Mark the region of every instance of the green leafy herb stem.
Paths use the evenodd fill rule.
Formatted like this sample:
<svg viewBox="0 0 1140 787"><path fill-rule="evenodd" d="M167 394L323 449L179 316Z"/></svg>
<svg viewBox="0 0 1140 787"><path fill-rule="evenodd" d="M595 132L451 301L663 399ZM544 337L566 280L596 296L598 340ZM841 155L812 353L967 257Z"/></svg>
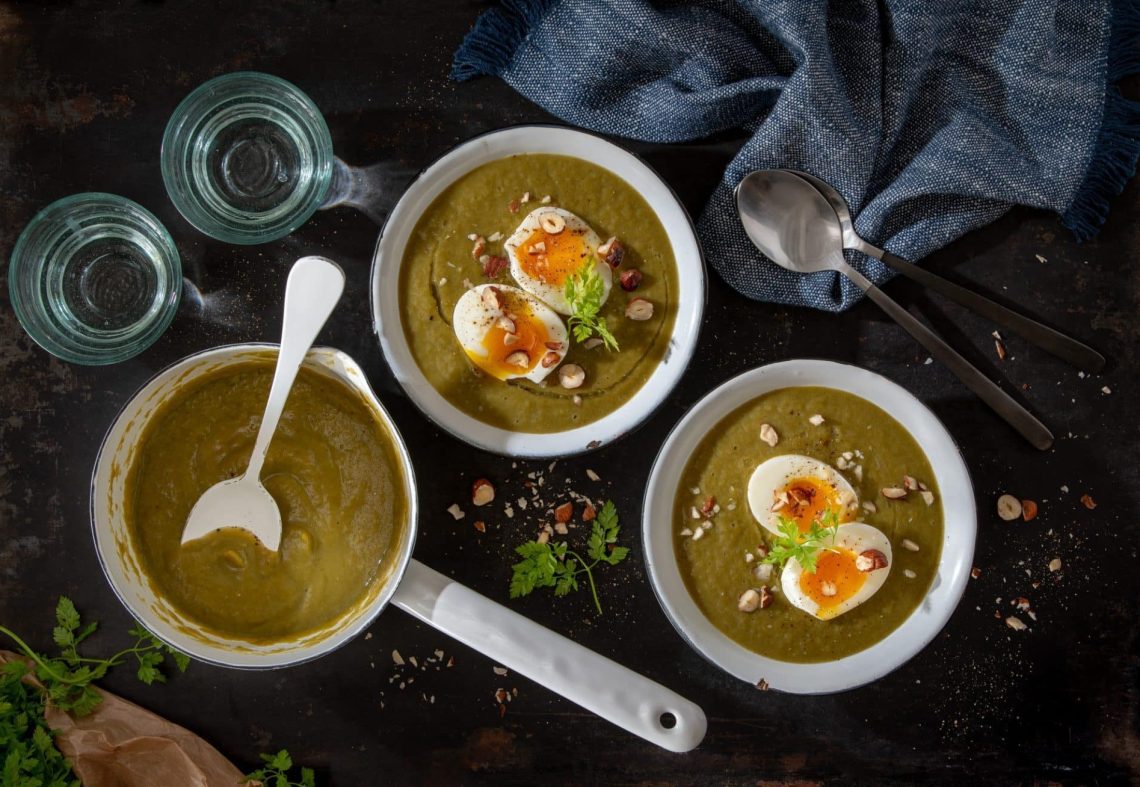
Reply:
<svg viewBox="0 0 1140 787"><path fill-rule="evenodd" d="M259 755L264 763L263 767L246 775L246 785L259 784L268 787L315 787L315 774L311 768L304 767L300 768L300 781L292 781L288 772L294 767L291 756L287 750L283 749L275 754L263 754Z"/></svg>
<svg viewBox="0 0 1140 787"><path fill-rule="evenodd" d="M781 533L772 543L769 553L762 561L781 568L790 559L796 559L805 572L811 573L815 571L820 551L837 551L829 545L837 533L839 523L837 514L829 509L819 519L812 522L807 533L801 533L796 522L785 517L780 517L779 529Z"/></svg>
<svg viewBox="0 0 1140 787"><path fill-rule="evenodd" d="M553 587L555 596L564 596L579 589L578 576L585 573L598 613L602 614L593 569L602 563L615 565L625 559L629 551L628 547L615 546L620 529L619 521L614 504L608 500L594 518L586 550L589 561L570 548L566 542L544 543L529 541L516 548L515 552L524 559L512 566L513 574L510 584L510 597L515 598L527 595L537 588Z"/></svg>
<svg viewBox="0 0 1140 787"><path fill-rule="evenodd" d="M91 684L104 677L109 670L133 657L137 664L137 678L144 683L165 682L166 677L160 668L168 655L183 672L190 662L187 656L163 643L139 625L128 632L137 638L134 644L106 659L82 657L77 647L96 630L98 624L94 622L83 625L73 602L65 596L61 596L56 609L56 625L53 631L53 639L60 649L60 656L53 658L37 653L18 634L1 625L0 632L12 640L23 654L34 662L36 676L43 683L47 699L60 709L78 716L88 715L101 701L101 697Z"/></svg>
<svg viewBox="0 0 1140 787"><path fill-rule="evenodd" d="M576 342L583 342L595 335L601 338L606 348L612 351L620 350L617 340L609 330L604 317L600 313L605 297L605 287L602 279L597 272L598 260L591 255L582 268L567 279L564 290L564 296L572 311L568 323Z"/></svg>

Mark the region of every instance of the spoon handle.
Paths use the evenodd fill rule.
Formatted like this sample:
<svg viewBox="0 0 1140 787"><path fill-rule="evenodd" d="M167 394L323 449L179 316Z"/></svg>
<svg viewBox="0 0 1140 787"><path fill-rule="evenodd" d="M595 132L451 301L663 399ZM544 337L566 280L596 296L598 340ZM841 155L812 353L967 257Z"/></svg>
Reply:
<svg viewBox="0 0 1140 787"><path fill-rule="evenodd" d="M345 281L344 273L336 264L322 257L309 256L299 259L290 270L286 287L281 342L275 371L264 413L245 477L258 479L269 446L301 363L342 294Z"/></svg>
<svg viewBox="0 0 1140 787"><path fill-rule="evenodd" d="M839 269L859 287L890 316L906 330L937 359L955 373L962 382L985 402L1003 419L1038 449L1047 450L1052 446L1054 438L1049 429L936 334L878 288L863 275L844 262Z"/></svg>
<svg viewBox="0 0 1140 787"><path fill-rule="evenodd" d="M1096 373L1102 370L1105 364L1104 356L1087 345L1039 322L1007 308L992 300L943 278L888 251L875 248L876 257L897 272L933 290L989 319L996 324L1016 332L1028 341L1084 371Z"/></svg>

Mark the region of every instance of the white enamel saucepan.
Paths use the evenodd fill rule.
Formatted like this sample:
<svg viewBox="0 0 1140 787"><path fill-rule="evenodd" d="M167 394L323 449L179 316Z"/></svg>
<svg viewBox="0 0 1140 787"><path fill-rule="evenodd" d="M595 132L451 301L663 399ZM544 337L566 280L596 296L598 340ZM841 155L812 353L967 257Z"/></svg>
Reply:
<svg viewBox="0 0 1140 787"><path fill-rule="evenodd" d="M706 731L706 717L700 708L672 691L460 585L412 558L417 526L417 492L411 462L396 426L369 386L363 372L348 355L330 348L313 348L303 364L354 387L390 433L402 466L408 518L386 574L375 579L367 596L348 613L324 629L296 640L272 644L252 644L213 633L184 617L154 590L139 564L123 514L127 476L133 452L157 407L178 388L218 368L275 353L276 345L243 344L215 348L187 357L154 376L123 408L103 441L93 474L91 496L92 524L97 553L112 588L135 617L163 641L201 661L233 667L257 670L297 664L328 653L366 629L389 602L514 671L533 680L632 733L669 750L682 753L698 746Z"/></svg>
<svg viewBox="0 0 1140 787"><path fill-rule="evenodd" d="M459 439L493 453L515 457L548 458L576 454L608 444L637 427L664 401L682 376L696 348L706 297L706 286L703 260L690 217L668 185L642 160L617 145L591 133L557 126L529 125L503 129L476 137L454 148L421 173L402 196L389 216L375 249L372 270L371 302L374 324L385 357L395 377L415 405L433 421ZM677 313L667 353L642 387L620 407L593 423L552 433L524 433L492 426L461 411L432 386L415 361L401 325L399 294L400 267L406 247L421 216L436 198L461 177L487 163L518 154L553 154L586 160L619 176L642 196L660 219L672 248L678 274Z"/></svg>

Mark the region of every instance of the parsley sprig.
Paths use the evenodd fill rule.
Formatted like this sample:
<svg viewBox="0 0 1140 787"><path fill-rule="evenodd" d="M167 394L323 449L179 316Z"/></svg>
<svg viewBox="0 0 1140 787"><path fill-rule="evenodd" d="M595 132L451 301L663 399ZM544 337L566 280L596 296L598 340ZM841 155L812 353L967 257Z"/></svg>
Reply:
<svg viewBox="0 0 1140 787"><path fill-rule="evenodd" d="M796 521L780 516L779 529L782 535L776 538L772 544L769 553L763 560L780 568L790 559L796 559L805 572L811 573L815 571L820 551L837 551L827 544L833 541L838 529L838 515L832 510L828 510L819 519L812 522L807 533L801 533Z"/></svg>
<svg viewBox="0 0 1140 787"><path fill-rule="evenodd" d="M133 627L129 633L137 638L134 644L106 659L90 658L79 655L78 646L96 630L98 624L94 622L83 625L76 607L69 598L61 595L56 608L56 625L53 631L53 639L60 649L60 656L53 658L35 652L23 639L6 627L0 625L0 632L12 640L23 654L34 663L36 676L44 686L47 699L57 707L76 716L83 716L91 713L103 699L91 683L104 677L109 670L133 657L137 664L137 678L144 683L165 682L166 677L161 668L167 656L171 657L180 671L185 671L189 657L163 643L141 626Z"/></svg>
<svg viewBox="0 0 1140 787"><path fill-rule="evenodd" d="M266 787L315 787L315 775L313 769L305 767L300 768L300 782L293 782L288 773L293 767L292 757L285 748L274 754L263 754L259 755L264 763L263 767L246 775L246 785L260 784Z"/></svg>
<svg viewBox="0 0 1140 787"><path fill-rule="evenodd" d="M617 340L609 330L604 317L599 314L605 298L605 287L602 279L597 272L598 260L591 255L582 268L567 279L564 290L564 296L571 309L569 325L576 342L583 342L595 335L601 338L606 348L612 351L620 350Z"/></svg>
<svg viewBox="0 0 1140 787"><path fill-rule="evenodd" d="M629 547L615 546L620 530L619 521L613 501L607 501L594 519L586 550L589 562L570 548L566 542L544 543L529 541L516 548L515 552L524 559L512 566L513 574L510 584L510 597L515 598L527 595L537 588L553 587L555 596L564 596L579 589L578 576L585 573L598 613L602 611L592 570L601 563L615 565L625 559L629 551Z"/></svg>
<svg viewBox="0 0 1140 787"><path fill-rule="evenodd" d="M0 761L0 785L79 787L69 764L55 745L53 734L44 717L46 701L75 716L88 715L100 704L102 697L92 684L114 667L133 657L137 664L137 676L144 683L164 682L166 678L161 669L166 656L172 657L179 670L185 671L189 661L188 657L164 644L139 625L130 630L136 643L106 660L81 656L78 648L97 628L95 621L84 625L72 601L61 595L56 608L56 625L53 630L53 639L61 651L55 658L35 652L22 638L6 627L0 625L0 633L6 635L33 664L35 675L43 686L43 691L23 679L33 668L21 660L13 660L0 667L0 752L6 753Z"/></svg>

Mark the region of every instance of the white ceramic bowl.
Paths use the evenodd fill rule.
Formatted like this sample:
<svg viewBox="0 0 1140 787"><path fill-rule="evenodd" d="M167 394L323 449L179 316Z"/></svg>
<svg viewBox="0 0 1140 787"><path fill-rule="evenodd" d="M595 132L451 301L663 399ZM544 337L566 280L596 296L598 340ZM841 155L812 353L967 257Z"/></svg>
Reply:
<svg viewBox="0 0 1140 787"><path fill-rule="evenodd" d="M696 347L705 301L705 274L702 256L690 218L670 188L652 169L631 153L593 134L556 126L519 126L485 134L456 147L425 170L403 195L388 218L377 245L373 260L371 298L374 326L386 358L401 386L421 411L451 434L477 447L503 455L543 458L579 453L609 443L639 425L667 397L681 377ZM678 311L670 343L662 362L639 391L617 410L590 424L556 433L520 433L492 426L467 415L449 402L428 382L409 351L400 318L398 279L405 246L419 218L441 192L463 175L488 162L522 153L556 154L585 159L621 177L647 201L665 228L675 256L679 282Z"/></svg>
<svg viewBox="0 0 1140 787"><path fill-rule="evenodd" d="M408 563L415 540L417 516L417 497L411 462L403 442L393 422L368 385L365 374L349 356L331 348L312 348L303 364L338 378L357 390L391 433L402 467L407 502L407 520L395 560L389 562L385 573L373 582L367 595L347 613L325 628L295 640L272 644L254 644L204 630L155 592L139 564L123 514L127 469L149 419L162 402L182 385L216 369L276 351L277 344L241 344L215 348L187 357L160 372L126 403L105 437L93 473L91 491L92 528L98 557L112 588L126 607L148 629L166 643L199 660L239 668L273 668L299 663L328 653L362 632L388 603Z"/></svg>
<svg viewBox="0 0 1140 787"><path fill-rule="evenodd" d="M953 613L966 586L971 568L976 534L976 513L972 486L964 463L952 438L931 411L905 389L879 375L854 366L819 360L791 360L758 368L731 379L701 399L671 433L655 460L645 495L642 526L648 572L659 601L675 628L699 653L724 670L754 685L763 678L772 689L805 694L831 693L854 688L884 676L914 656L936 636ZM885 410L906 428L927 454L940 490L945 522L941 557L935 579L923 602L895 631L867 649L835 661L810 664L791 663L762 656L733 641L706 618L687 591L675 558L673 535L673 508L676 491L687 460L701 441L720 420L740 406L768 392L797 385L829 387L855 394Z"/></svg>

